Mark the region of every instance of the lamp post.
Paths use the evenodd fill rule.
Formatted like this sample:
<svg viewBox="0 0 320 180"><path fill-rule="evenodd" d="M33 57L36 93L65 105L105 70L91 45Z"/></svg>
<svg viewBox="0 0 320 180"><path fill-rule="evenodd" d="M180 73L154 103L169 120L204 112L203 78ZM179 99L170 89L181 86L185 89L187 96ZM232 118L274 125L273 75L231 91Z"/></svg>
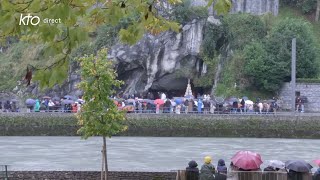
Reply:
<svg viewBox="0 0 320 180"><path fill-rule="evenodd" d="M292 95L291 93L292 99L292 111L293 115L295 113L296 105L295 98L296 100L295 96L296 82L296 38L293 38L292 41L292 61L291 66L292 64L291 69L291 85Z"/></svg>

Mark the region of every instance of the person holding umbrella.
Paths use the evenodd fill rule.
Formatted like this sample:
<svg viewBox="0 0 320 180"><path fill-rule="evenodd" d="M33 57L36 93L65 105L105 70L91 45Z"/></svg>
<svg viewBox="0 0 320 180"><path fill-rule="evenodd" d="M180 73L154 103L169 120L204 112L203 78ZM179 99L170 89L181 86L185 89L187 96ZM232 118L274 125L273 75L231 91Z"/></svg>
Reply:
<svg viewBox="0 0 320 180"><path fill-rule="evenodd" d="M263 175L264 179L277 179L277 175L279 175L275 172L282 170L280 169L284 169L285 165L282 161L276 160L270 160L268 163L268 165L265 169L264 167L264 171L265 173Z"/></svg>
<svg viewBox="0 0 320 180"><path fill-rule="evenodd" d="M314 163L318 165L319 167L316 172L315 172L313 176L313 180L320 180L320 159L316 160L314 160Z"/></svg>
<svg viewBox="0 0 320 180"><path fill-rule="evenodd" d="M289 180L303 180L303 175L310 172L313 167L308 163L302 160L289 160L291 161L286 161L285 164L286 169L288 169L289 170L287 175L288 179Z"/></svg>
<svg viewBox="0 0 320 180"><path fill-rule="evenodd" d="M261 155L257 153L249 151L238 151L231 159L231 160L235 166L239 167L239 171L245 171L240 173L239 172L240 179L253 180L254 180L252 175L254 174L250 173L246 173L246 171L260 171L260 166L263 162L261 158Z"/></svg>

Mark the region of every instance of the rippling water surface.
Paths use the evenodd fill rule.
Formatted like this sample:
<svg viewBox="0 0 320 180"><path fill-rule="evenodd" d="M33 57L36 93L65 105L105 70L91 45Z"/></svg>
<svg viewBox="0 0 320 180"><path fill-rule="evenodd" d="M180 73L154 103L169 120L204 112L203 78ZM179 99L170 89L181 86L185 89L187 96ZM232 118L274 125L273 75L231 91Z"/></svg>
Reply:
<svg viewBox="0 0 320 180"><path fill-rule="evenodd" d="M238 150L249 150L259 152L262 156L263 160L277 159L285 161L291 159L303 159L310 162L314 159L320 158L320 140L292 139L273 139L251 138L186 138L174 137L170 138L150 137L114 137L107 142L108 148L108 161L110 170L127 170L150 171L164 171L182 169L186 167L189 160L194 159L201 165L203 157L207 155L212 155L215 167L219 158L224 158L229 165L230 159ZM0 136L0 164L9 164L11 170L100 170L101 166L101 154L102 138L96 137L81 141L80 137L6 137Z"/></svg>

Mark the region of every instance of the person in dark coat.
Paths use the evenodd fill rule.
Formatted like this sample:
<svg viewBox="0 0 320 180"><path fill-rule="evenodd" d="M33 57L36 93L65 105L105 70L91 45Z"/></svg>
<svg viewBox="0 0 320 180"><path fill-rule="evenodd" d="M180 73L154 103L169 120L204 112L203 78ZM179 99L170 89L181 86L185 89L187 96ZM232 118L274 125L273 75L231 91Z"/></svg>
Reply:
<svg viewBox="0 0 320 180"><path fill-rule="evenodd" d="M303 180L303 173L294 171L293 170L289 170L288 174L287 175L288 180Z"/></svg>
<svg viewBox="0 0 320 180"><path fill-rule="evenodd" d="M215 180L226 180L227 178L227 166L226 168L225 163L223 159L220 159L218 163L217 169L217 173L215 175Z"/></svg>
<svg viewBox="0 0 320 180"><path fill-rule="evenodd" d="M149 99L154 100L154 97L152 93L150 92L148 92L147 97Z"/></svg>
<svg viewBox="0 0 320 180"><path fill-rule="evenodd" d="M320 180L320 168L318 168L316 172L315 172L313 176L313 180Z"/></svg>
<svg viewBox="0 0 320 180"><path fill-rule="evenodd" d="M11 112L11 106L10 101L8 101L4 104L4 108L5 112Z"/></svg>
<svg viewBox="0 0 320 180"><path fill-rule="evenodd" d="M197 168L198 164L197 165L196 161L193 160L188 163L188 167L186 169L186 180L199 180L199 169Z"/></svg>
<svg viewBox="0 0 320 180"><path fill-rule="evenodd" d="M241 105L241 112L245 112L245 100L243 98L240 103Z"/></svg>
<svg viewBox="0 0 320 180"><path fill-rule="evenodd" d="M150 113L151 113L152 109L152 105L149 101L146 106L147 112Z"/></svg>
<svg viewBox="0 0 320 180"><path fill-rule="evenodd" d="M232 106L233 110L233 111L231 112L236 113L238 109L238 102L236 101L234 101Z"/></svg>
<svg viewBox="0 0 320 180"><path fill-rule="evenodd" d="M263 178L266 179L277 179L277 174L274 172L276 172L278 168L276 170L275 168L271 166L266 166L268 167L264 168Z"/></svg>
<svg viewBox="0 0 320 180"><path fill-rule="evenodd" d="M270 166L269 166L263 169L265 170L262 171L276 171L276 169L274 167Z"/></svg>
<svg viewBox="0 0 320 180"><path fill-rule="evenodd" d="M226 173L227 172L227 168L225 164L225 161L223 159L219 159L217 167L217 171L219 172L223 172L222 171Z"/></svg>
<svg viewBox="0 0 320 180"><path fill-rule="evenodd" d="M200 180L214 180L215 168L211 163L212 161L210 156L206 156L204 160L205 162L202 166L200 172Z"/></svg>
<svg viewBox="0 0 320 180"><path fill-rule="evenodd" d="M0 113L2 110L2 102L0 100Z"/></svg>
<svg viewBox="0 0 320 180"><path fill-rule="evenodd" d="M164 112L166 113L170 113L171 102L168 98L165 102L164 107Z"/></svg>

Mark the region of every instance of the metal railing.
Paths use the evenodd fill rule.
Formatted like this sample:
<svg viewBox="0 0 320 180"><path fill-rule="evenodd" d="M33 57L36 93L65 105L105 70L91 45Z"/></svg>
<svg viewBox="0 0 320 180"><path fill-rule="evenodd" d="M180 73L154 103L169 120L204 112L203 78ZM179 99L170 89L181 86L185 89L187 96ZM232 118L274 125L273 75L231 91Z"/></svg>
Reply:
<svg viewBox="0 0 320 180"><path fill-rule="evenodd" d="M3 180L8 180L9 179L8 170L8 165L0 165L0 179Z"/></svg>

